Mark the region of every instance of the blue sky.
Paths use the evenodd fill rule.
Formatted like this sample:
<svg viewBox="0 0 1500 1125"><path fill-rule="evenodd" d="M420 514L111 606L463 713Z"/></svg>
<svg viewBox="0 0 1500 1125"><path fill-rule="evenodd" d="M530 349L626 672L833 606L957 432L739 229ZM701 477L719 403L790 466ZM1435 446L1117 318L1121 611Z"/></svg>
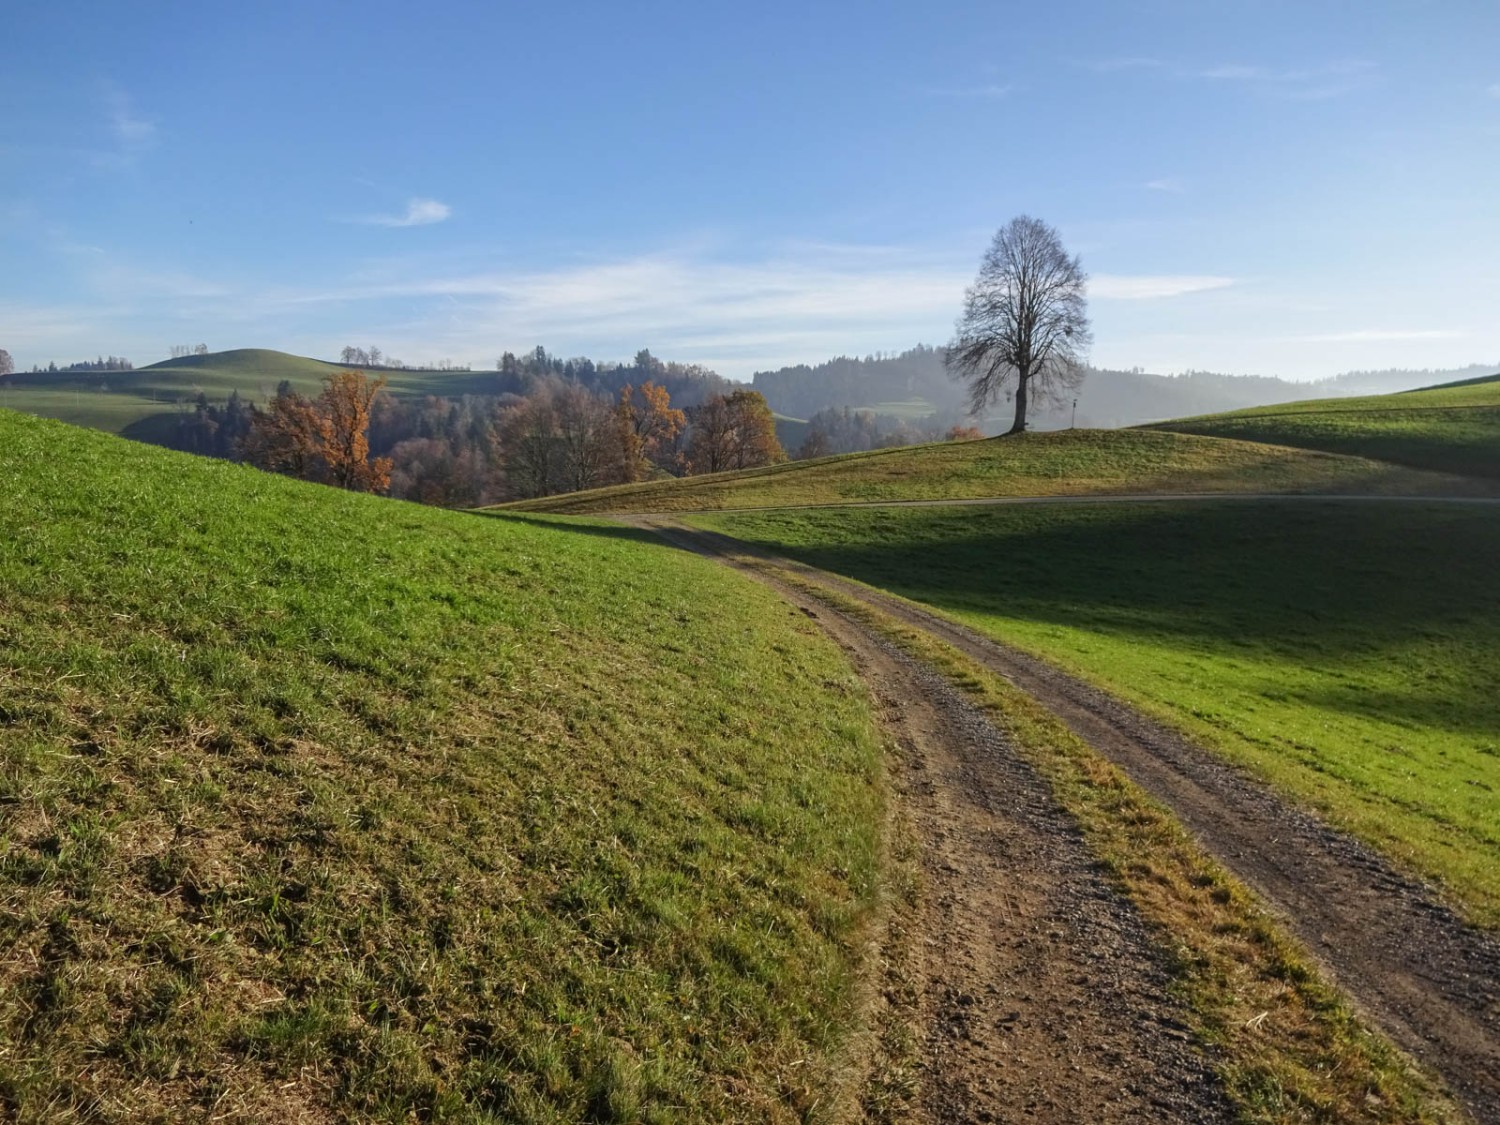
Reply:
<svg viewBox="0 0 1500 1125"><path fill-rule="evenodd" d="M1056 225L1090 272L1096 363L1170 371L1197 368L1312 378L1355 368L1500 363L1500 5L1452 2L742 3L67 3L8 5L0 124L0 342L21 366L111 352L152 363L176 343L267 347L331 357L346 343L375 344L409 362L446 358L488 367L505 348L624 359L641 347L744 378L758 368L944 341L988 237L1014 214L1032 213Z"/></svg>

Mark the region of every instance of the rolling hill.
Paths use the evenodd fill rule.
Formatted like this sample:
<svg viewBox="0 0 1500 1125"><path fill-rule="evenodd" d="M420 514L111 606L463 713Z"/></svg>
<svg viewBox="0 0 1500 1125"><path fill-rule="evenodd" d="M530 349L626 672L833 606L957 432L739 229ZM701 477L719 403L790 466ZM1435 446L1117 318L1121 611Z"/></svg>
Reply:
<svg viewBox="0 0 1500 1125"><path fill-rule="evenodd" d="M1356 398L1323 399L1176 420L1150 426L1152 430L1228 438L1368 457L1419 469L1494 478L1500 477L1500 374L1407 392Z"/></svg>
<svg viewBox="0 0 1500 1125"><path fill-rule="evenodd" d="M1006 497L1120 494L1151 492L1461 492L1475 488L1471 483L1433 473L1413 472L1366 459L1237 441L1157 432L1076 430L878 450L728 473L613 487L509 504L500 509L580 514L637 511L679 511Z"/></svg>
<svg viewBox="0 0 1500 1125"><path fill-rule="evenodd" d="M768 591L703 559L591 523L467 516L327 489L0 410L0 685L0 1116L33 1119L793 1121L838 1097L879 878L885 775L867 696L838 648Z"/></svg>
<svg viewBox="0 0 1500 1125"><path fill-rule="evenodd" d="M342 369L340 365L266 349L243 349L184 357L125 372L16 373L0 381L0 407L63 421L155 444L162 444L174 429L177 413L201 393L220 403L236 390L243 398L264 402L284 380L303 394L317 394L328 374ZM391 393L407 397L496 393L494 372L424 371L384 371Z"/></svg>

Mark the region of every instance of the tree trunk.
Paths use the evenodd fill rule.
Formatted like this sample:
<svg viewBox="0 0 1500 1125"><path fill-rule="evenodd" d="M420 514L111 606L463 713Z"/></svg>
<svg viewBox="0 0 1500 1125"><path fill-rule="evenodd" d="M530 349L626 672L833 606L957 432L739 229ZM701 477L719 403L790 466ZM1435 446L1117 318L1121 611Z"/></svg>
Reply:
<svg viewBox="0 0 1500 1125"><path fill-rule="evenodd" d="M1027 398L1029 375L1022 374L1018 378L1017 390L1015 394L1015 417L1011 429L1007 432L1007 436L1025 432L1026 426Z"/></svg>

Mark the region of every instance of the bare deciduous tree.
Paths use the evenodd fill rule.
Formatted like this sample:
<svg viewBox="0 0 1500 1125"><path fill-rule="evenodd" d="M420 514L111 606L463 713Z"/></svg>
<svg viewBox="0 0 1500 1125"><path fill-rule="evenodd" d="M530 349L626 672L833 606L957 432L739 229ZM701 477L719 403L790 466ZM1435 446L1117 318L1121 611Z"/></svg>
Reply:
<svg viewBox="0 0 1500 1125"><path fill-rule="evenodd" d="M14 362L9 352L4 349L0 349L0 376L6 376L14 373Z"/></svg>
<svg viewBox="0 0 1500 1125"><path fill-rule="evenodd" d="M1015 420L1008 434L1024 432L1029 395L1058 402L1082 382L1086 352L1091 341L1086 304L1086 276L1078 256L1068 256L1055 229L1030 216L1019 216L998 231L984 257L975 283L966 291L964 310L944 359L950 372L968 382L970 411L976 415L1002 394L1015 399Z"/></svg>

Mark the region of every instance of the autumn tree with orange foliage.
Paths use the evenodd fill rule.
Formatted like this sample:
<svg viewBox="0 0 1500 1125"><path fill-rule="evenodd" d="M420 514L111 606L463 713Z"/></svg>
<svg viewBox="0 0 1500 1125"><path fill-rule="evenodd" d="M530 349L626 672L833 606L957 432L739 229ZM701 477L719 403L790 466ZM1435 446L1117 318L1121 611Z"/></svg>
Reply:
<svg viewBox="0 0 1500 1125"><path fill-rule="evenodd" d="M241 450L247 462L261 468L356 491L383 493L389 486L392 463L389 458L370 459L368 435L372 408L386 381L382 377L372 382L361 371L342 371L329 375L317 400L309 400L283 383L265 411L256 410Z"/></svg>
<svg viewBox="0 0 1500 1125"><path fill-rule="evenodd" d="M977 427L970 425L955 424L947 432L945 440L950 441L962 441L982 439L985 434Z"/></svg>
<svg viewBox="0 0 1500 1125"><path fill-rule="evenodd" d="M343 370L327 376L325 389L316 402L321 423L322 455L331 483L348 490L381 493L389 487L392 463L389 458L370 459L368 438L372 406L385 385L384 376L370 382L361 370Z"/></svg>
<svg viewBox="0 0 1500 1125"><path fill-rule="evenodd" d="M315 479L320 462L322 428L315 404L292 390L289 384L284 382L264 412L252 407L251 424L240 448L245 460L259 468L304 479Z"/></svg>
<svg viewBox="0 0 1500 1125"><path fill-rule="evenodd" d="M678 438L686 426L686 415L682 410L671 407L669 392L663 387L649 381L636 388L627 383L621 390L615 413L620 432L621 476L626 483L644 479L653 467L664 469L672 467Z"/></svg>

